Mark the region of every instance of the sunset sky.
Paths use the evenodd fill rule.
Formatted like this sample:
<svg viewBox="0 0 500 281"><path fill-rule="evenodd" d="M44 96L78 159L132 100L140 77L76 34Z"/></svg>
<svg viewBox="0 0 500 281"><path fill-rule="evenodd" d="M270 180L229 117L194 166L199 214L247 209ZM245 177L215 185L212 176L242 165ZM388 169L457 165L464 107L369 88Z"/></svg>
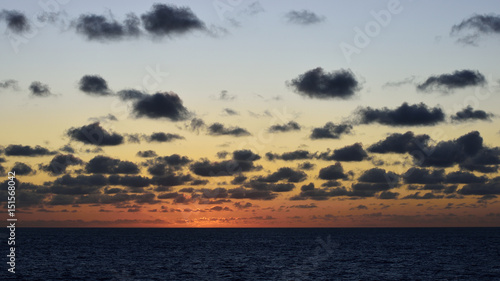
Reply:
<svg viewBox="0 0 500 281"><path fill-rule="evenodd" d="M0 173L3 178L0 202L7 202L7 172L16 170L19 226L56 227L317 227L500 226L500 144L500 77L498 49L500 42L500 6L494 1L268 1L260 0L168 1L49 1L2 1L0 8L0 115Z"/></svg>

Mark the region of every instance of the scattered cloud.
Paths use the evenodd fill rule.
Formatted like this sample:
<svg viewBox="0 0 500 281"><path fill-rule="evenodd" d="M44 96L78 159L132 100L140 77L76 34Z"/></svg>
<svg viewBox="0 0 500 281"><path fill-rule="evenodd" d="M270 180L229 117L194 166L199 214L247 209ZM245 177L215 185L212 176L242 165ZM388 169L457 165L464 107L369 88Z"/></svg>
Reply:
<svg viewBox="0 0 500 281"><path fill-rule="evenodd" d="M214 136L229 135L237 137L242 136L247 136L251 135L247 130L240 127L224 127L226 126L220 123L213 123L212 125L208 126L208 134Z"/></svg>
<svg viewBox="0 0 500 281"><path fill-rule="evenodd" d="M85 75L80 79L79 84L79 89L83 92L90 95L95 96L109 96L113 94L109 88L107 83L105 79L98 75Z"/></svg>
<svg viewBox="0 0 500 281"><path fill-rule="evenodd" d="M486 78L479 71L467 70L459 70L461 71L456 71L451 74L443 74L434 76L430 76L426 81L418 85L417 86L417 90L426 92L435 91L448 92L457 89L473 86L481 86L486 84Z"/></svg>
<svg viewBox="0 0 500 281"><path fill-rule="evenodd" d="M48 149L37 145L35 147L19 145L10 145L5 148L4 152L6 156L41 156L52 155L56 153L56 152L48 150Z"/></svg>
<svg viewBox="0 0 500 281"><path fill-rule="evenodd" d="M348 99L354 96L354 95L360 88L359 83L353 73L348 70L340 70L328 73L325 73L322 68L319 67L308 71L287 83L291 87L300 95L311 98L326 99L337 98L344 99Z"/></svg>
<svg viewBox="0 0 500 281"><path fill-rule="evenodd" d="M3 20L7 25L8 29L17 34L24 33L30 31L31 27L28 18L26 17L24 13L14 10L2 10L0 13L0 20Z"/></svg>
<svg viewBox="0 0 500 281"><path fill-rule="evenodd" d="M51 91L50 90L49 86L38 81L35 81L30 84L29 88L32 96L41 97L47 97L53 95Z"/></svg>
<svg viewBox="0 0 500 281"><path fill-rule="evenodd" d="M458 42L469 45L476 45L481 35L500 34L500 15L491 14L489 15L475 15L463 20L461 23L454 25L451 30L451 35L461 36L458 40ZM463 33L468 30L472 33L465 34Z"/></svg>
<svg viewBox="0 0 500 281"><path fill-rule="evenodd" d="M151 34L158 37L168 36L187 33L193 30L198 30L205 29L205 24L187 7L178 7L173 5L163 4L154 4L150 11L141 15L142 22L145 30Z"/></svg>
<svg viewBox="0 0 500 281"><path fill-rule="evenodd" d="M313 12L307 10L303 10L297 11L298 10L293 10L288 12L285 16L288 22L291 23L301 25L310 25L317 24L326 20L324 16L320 16Z"/></svg>
<svg viewBox="0 0 500 281"><path fill-rule="evenodd" d="M495 114L484 112L486 111L480 110L474 110L471 106L467 106L467 107L457 113L451 117L452 120L460 122L464 122L478 120L484 120L491 121L491 119L494 115Z"/></svg>
<svg viewBox="0 0 500 281"><path fill-rule="evenodd" d="M166 92L164 93L158 93L151 95L146 95L141 98L137 99L133 105L133 110L136 117L147 117L153 119L165 118L174 121L178 121L185 120L190 117L191 114L188 111L184 106L182 101L179 96L175 93L171 92Z"/></svg>
<svg viewBox="0 0 500 281"><path fill-rule="evenodd" d="M368 158L368 154L366 152L363 148L361 143L354 143L356 144L346 146L342 148L333 150L333 153L328 152L319 154L318 157L320 159L331 161L329 160L342 161L362 161Z"/></svg>
<svg viewBox="0 0 500 281"><path fill-rule="evenodd" d="M390 126L428 126L437 124L445 121L445 115L442 109L438 107L430 108L423 103L411 105L405 102L399 107L392 109L385 107L381 109L374 109L370 107L363 108L359 108L355 114L359 117L360 124L366 124L377 123Z"/></svg>
<svg viewBox="0 0 500 281"><path fill-rule="evenodd" d="M0 89L8 89L17 90L18 88L18 83L17 81L12 79L7 79L9 80L5 80L2 82L0 82Z"/></svg>
<svg viewBox="0 0 500 281"><path fill-rule="evenodd" d="M86 164L85 169L86 173L107 174L136 174L140 172L139 167L135 163L128 161L124 161L105 156L100 155L93 158Z"/></svg>
<svg viewBox="0 0 500 281"><path fill-rule="evenodd" d="M73 127L68 130L66 134L73 140L81 142L85 144L90 144L98 146L113 146L122 144L124 139L122 135L112 132L107 131L101 127L99 122L98 122L80 127Z"/></svg>
<svg viewBox="0 0 500 281"><path fill-rule="evenodd" d="M273 126L269 127L268 132L273 133L283 132L298 131L302 128L300 126L297 122L293 121L291 121L285 124L281 124L271 125Z"/></svg>
<svg viewBox="0 0 500 281"><path fill-rule="evenodd" d="M111 18L100 15L90 14L86 15L82 15L74 22L74 26L77 32L85 36L87 40L106 41L118 40L131 37L136 37L140 35L140 20L135 14L128 14L125 20L121 23Z"/></svg>
<svg viewBox="0 0 500 281"><path fill-rule="evenodd" d="M352 125L344 124L339 124L337 125L331 122L327 122L323 127L318 128L314 128L310 136L311 139L338 139L344 134L349 134L353 128Z"/></svg>

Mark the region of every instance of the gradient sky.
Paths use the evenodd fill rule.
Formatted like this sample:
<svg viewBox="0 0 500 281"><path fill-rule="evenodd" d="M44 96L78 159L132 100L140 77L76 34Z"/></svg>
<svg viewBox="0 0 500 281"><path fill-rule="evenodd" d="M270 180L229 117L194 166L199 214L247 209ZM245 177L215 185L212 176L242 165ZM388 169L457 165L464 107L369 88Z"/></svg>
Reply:
<svg viewBox="0 0 500 281"><path fill-rule="evenodd" d="M0 47L1 175L16 169L18 219L21 226L118 227L304 227L500 226L499 127L500 80L498 48L500 41L500 7L492 1L200 1L101 1L91 4L78 1L3 1L0 8ZM96 144L84 136L87 129L99 130L104 139ZM135 19L134 32L127 30L126 15ZM302 156L286 160L281 155L300 150ZM123 90L132 90L139 96L126 100ZM153 150L156 156L142 157L137 152ZM155 132L166 141L154 141ZM0 202L6 202L7 195L2 193ZM194 129L193 121L203 123ZM216 131L216 122L224 126ZM271 130L278 124L282 130Z"/></svg>

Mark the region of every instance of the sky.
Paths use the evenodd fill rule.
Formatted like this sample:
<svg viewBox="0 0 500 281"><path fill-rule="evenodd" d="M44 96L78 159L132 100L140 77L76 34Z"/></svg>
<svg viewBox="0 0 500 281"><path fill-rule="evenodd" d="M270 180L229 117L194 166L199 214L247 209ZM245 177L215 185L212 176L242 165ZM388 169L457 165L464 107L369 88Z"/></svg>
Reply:
<svg viewBox="0 0 500 281"><path fill-rule="evenodd" d="M8 172L16 172L16 209L19 226L34 227L445 227L500 226L500 146L500 109L500 80L498 48L500 41L500 6L492 1L271 1L257 0L171 1L45 1L2 1L0 8L0 115L0 169L3 209L6 217Z"/></svg>

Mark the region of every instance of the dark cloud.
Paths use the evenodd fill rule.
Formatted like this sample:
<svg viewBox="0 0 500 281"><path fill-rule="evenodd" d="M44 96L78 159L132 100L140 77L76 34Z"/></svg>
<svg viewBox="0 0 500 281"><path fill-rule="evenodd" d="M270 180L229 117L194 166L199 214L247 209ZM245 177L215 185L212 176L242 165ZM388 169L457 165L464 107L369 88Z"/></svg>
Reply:
<svg viewBox="0 0 500 281"><path fill-rule="evenodd" d="M396 192L386 191L382 191L378 196L379 199L386 199L384 200L391 199L397 199L399 195L400 194Z"/></svg>
<svg viewBox="0 0 500 281"><path fill-rule="evenodd" d="M180 174L170 173L165 175L159 176L155 176L151 181L151 183L156 185L159 186L154 189L157 191L165 191L170 189L168 188L164 188L174 186L183 185L190 181L194 180L193 179L188 173L188 175Z"/></svg>
<svg viewBox="0 0 500 281"><path fill-rule="evenodd" d="M258 169L259 167L254 166L253 161L259 160L261 157L249 150L238 150L233 152L233 159L219 162L211 162L206 159L202 159L202 160L194 163L190 166L190 170L196 174L202 176L208 176L212 177L217 176L228 176L238 174L242 172L245 172Z"/></svg>
<svg viewBox="0 0 500 281"><path fill-rule="evenodd" d="M479 39L480 35L500 34L500 16L492 14L490 15L474 15L469 18L464 20L459 24L453 26L451 32L452 35L457 35L461 34L464 30L470 30L472 33L464 35L458 39L459 42L472 45L476 45L477 40Z"/></svg>
<svg viewBox="0 0 500 281"><path fill-rule="evenodd" d="M143 151L138 151L136 155L139 157L148 158L152 157L156 157L157 155L155 151L151 150L147 150Z"/></svg>
<svg viewBox="0 0 500 281"><path fill-rule="evenodd" d="M34 170L28 165L24 163L20 162L16 162L12 168L12 169L10 170L15 171L16 175L27 175L34 174L37 172Z"/></svg>
<svg viewBox="0 0 500 281"><path fill-rule="evenodd" d="M99 122L94 123L77 128L73 127L68 130L66 134L72 139L81 142L85 144L90 144L98 146L113 146L118 145L123 143L124 136L116 133L108 132L100 126Z"/></svg>
<svg viewBox="0 0 500 281"><path fill-rule="evenodd" d="M90 160L86 165L85 169L87 173L106 174L135 174L139 173L139 169L137 165L129 161L121 161L121 160L99 155Z"/></svg>
<svg viewBox="0 0 500 281"><path fill-rule="evenodd" d="M378 168L371 168L373 169L365 170L363 173L358 179L359 182L374 183L386 183L397 184L399 181L399 175L396 174L392 172L386 172L386 170Z"/></svg>
<svg viewBox="0 0 500 281"><path fill-rule="evenodd" d="M272 200L276 198L277 194L272 192L268 190L262 190L248 189L241 187L233 189L229 189L228 192L230 194L230 198L239 199L265 200Z"/></svg>
<svg viewBox="0 0 500 281"><path fill-rule="evenodd" d="M430 170L421 168L412 167L403 174L402 173L402 177L405 183L414 184L435 184L444 182L445 178L445 174L443 169Z"/></svg>
<svg viewBox="0 0 500 281"><path fill-rule="evenodd" d="M255 161L261 159L261 157L257 154L254 153L250 150L235 150L237 151L233 151L233 160L240 161Z"/></svg>
<svg viewBox="0 0 500 281"><path fill-rule="evenodd" d="M352 72L347 70L340 70L329 73L325 73L322 68L319 67L308 71L287 83L291 87L299 94L311 98L327 99L334 98L347 99L352 97L360 89L359 84L356 78Z"/></svg>
<svg viewBox="0 0 500 281"><path fill-rule="evenodd" d="M332 188L334 189L328 188L316 188L313 183L311 183L302 186L300 194L297 195L290 198L290 200L305 200L309 199L318 201L327 200L332 197L345 196L349 195L350 192L344 187Z"/></svg>
<svg viewBox="0 0 500 281"><path fill-rule="evenodd" d="M155 159L149 160L145 163L148 167L148 172L152 175L158 176L162 176L173 171L180 170L184 166L191 162L192 160L185 156L181 156L177 154L173 154L169 156L157 157Z"/></svg>
<svg viewBox="0 0 500 281"><path fill-rule="evenodd" d="M255 179L256 181L260 182L275 183L279 181L285 180L290 183L294 183L301 182L305 180L306 180L307 176L303 171L298 171L288 167L281 167L275 172L266 176L260 176Z"/></svg>
<svg viewBox="0 0 500 281"><path fill-rule="evenodd" d="M457 89L463 88L471 86L480 86L485 84L486 80L484 76L478 71L466 70L459 70L461 71L456 71L451 74L445 74L434 76L430 76L426 81L421 84L417 85L417 89L421 91L434 91L434 90L447 92L452 90Z"/></svg>
<svg viewBox="0 0 500 281"><path fill-rule="evenodd" d="M238 175L236 176L235 176L231 182L231 184L236 185L241 184L246 181L247 177L242 175Z"/></svg>
<svg viewBox="0 0 500 281"><path fill-rule="evenodd" d="M495 177L497 178L492 179L486 183L481 184L479 183L474 183L465 185L462 189L461 189L456 192L463 195L500 195L500 177Z"/></svg>
<svg viewBox="0 0 500 281"><path fill-rule="evenodd" d="M89 14L85 15L81 15L74 23L77 32L85 36L87 40L109 41L114 40L118 40L129 37L137 37L141 33L139 28L140 22L139 18L133 14L128 14L125 20L121 23L113 19L100 15Z"/></svg>
<svg viewBox="0 0 500 281"><path fill-rule="evenodd" d="M236 208L241 209L247 209L252 207L253 205L252 203L248 202L244 203L246 202L235 202L234 205Z"/></svg>
<svg viewBox="0 0 500 281"><path fill-rule="evenodd" d="M245 161L227 160L219 162L211 162L205 159L194 163L190 166L190 170L197 175L202 176L210 177L223 176L229 176L257 169L256 168L252 161Z"/></svg>
<svg viewBox="0 0 500 281"><path fill-rule="evenodd" d="M386 191L396 186L389 182L367 183L369 182L359 182L352 185L352 192L348 195L352 196L363 197L370 197L375 196L375 194L382 191Z"/></svg>
<svg viewBox="0 0 500 281"><path fill-rule="evenodd" d="M200 130L206 127L206 125L204 121L202 119L198 118L193 118L190 122L190 123L186 125L186 128L194 132L199 133Z"/></svg>
<svg viewBox="0 0 500 281"><path fill-rule="evenodd" d="M24 13L14 10L2 10L0 13L0 20L4 20L7 25L7 26L12 32L17 33L23 33L29 31L31 28L28 18L26 17Z"/></svg>
<svg viewBox="0 0 500 281"><path fill-rule="evenodd" d="M413 194L404 197L401 199L416 199L420 200L435 199L440 199L444 197L443 195L437 195L433 193L429 192L424 194L425 195L420 195L420 192L415 192L417 193Z"/></svg>
<svg viewBox="0 0 500 281"><path fill-rule="evenodd" d="M316 154L312 154L308 151L304 150L298 150L290 152L286 152L282 154L275 154L270 152L266 153L266 158L270 161L277 159L288 161L311 159L316 156L314 155Z"/></svg>
<svg viewBox="0 0 500 281"><path fill-rule="evenodd" d="M327 122L323 127L319 128L314 128L310 136L311 139L339 139L341 135L350 133L352 129L352 125L344 124L339 124L337 125L331 122Z"/></svg>
<svg viewBox="0 0 500 281"><path fill-rule="evenodd" d="M109 88L107 83L105 79L98 75L85 75L80 79L79 84L79 88L81 91L94 96L108 96L113 94Z"/></svg>
<svg viewBox="0 0 500 281"><path fill-rule="evenodd" d="M167 36L186 33L192 30L202 29L206 28L204 24L188 7L177 7L173 5L161 4L154 4L151 10L141 16L144 27L150 34L157 36Z"/></svg>
<svg viewBox="0 0 500 281"><path fill-rule="evenodd" d="M475 110L470 106L465 107L463 110L456 113L455 115L451 116L451 119L455 121L463 122L477 120L491 120L491 117L495 116L493 115L495 114L484 112L486 111L480 110Z"/></svg>
<svg viewBox="0 0 500 281"><path fill-rule="evenodd" d="M457 172L452 172L446 175L445 183L485 183L488 179L484 176L479 177L470 172L456 171Z"/></svg>
<svg viewBox="0 0 500 281"><path fill-rule="evenodd" d="M8 79L10 80L5 80L2 82L0 82L0 89L6 89L11 88L9 89L17 90L18 88L18 82L16 80Z"/></svg>
<svg viewBox="0 0 500 281"><path fill-rule="evenodd" d="M70 175L66 174L61 177L57 178L53 183L54 185L73 186L91 186L102 187L108 184L107 178L100 174L94 175L79 175L75 177L73 177Z"/></svg>
<svg viewBox="0 0 500 281"><path fill-rule="evenodd" d="M228 156L229 152L225 151L220 151L216 153L217 157L217 158L221 159L225 159Z"/></svg>
<svg viewBox="0 0 500 281"><path fill-rule="evenodd" d="M316 165L309 162L298 163L298 168L301 170L312 170L315 166Z"/></svg>
<svg viewBox="0 0 500 281"><path fill-rule="evenodd" d="M403 134L395 133L390 135L385 139L378 142L372 145L366 149L370 152L379 153L409 153L423 147L427 146L430 139L429 135L414 135L414 133L410 131Z"/></svg>
<svg viewBox="0 0 500 281"><path fill-rule="evenodd" d="M357 109L356 115L360 118L360 123L365 124L378 123L383 125L396 126L422 126L435 125L438 123L445 121L445 115L442 109L438 107L430 108L426 105L422 103L418 104L410 105L404 102L401 106L395 109L390 109L386 107L379 109L374 109L370 107Z"/></svg>
<svg viewBox="0 0 500 281"><path fill-rule="evenodd" d="M49 173L53 175L58 175L66 172L67 167L76 165L80 165L84 162L80 159L71 154L59 154L55 156L54 157L48 165L40 165L40 169Z"/></svg>
<svg viewBox="0 0 500 281"><path fill-rule="evenodd" d="M238 115L240 114L236 111L232 109L228 108L224 108L223 110L223 114L224 113L230 116Z"/></svg>
<svg viewBox="0 0 500 281"><path fill-rule="evenodd" d="M338 162L337 163L321 169L319 173L319 177L320 179L329 180L346 179L348 177L347 176L344 172L342 165Z"/></svg>
<svg viewBox="0 0 500 281"><path fill-rule="evenodd" d="M256 180L253 180L243 186L256 190L262 191L283 192L288 192L294 189L295 185L291 183L277 183L271 182L273 183L264 182Z"/></svg>
<svg viewBox="0 0 500 281"><path fill-rule="evenodd" d="M131 89L126 89L117 92L117 96L122 100L125 101L132 100L136 100L141 99L147 96L147 94L143 92L137 90Z"/></svg>
<svg viewBox="0 0 500 281"><path fill-rule="evenodd" d="M4 152L6 156L39 156L52 155L56 153L56 152L51 151L46 148L37 145L37 146L33 147L29 146L17 145L10 145L5 148Z"/></svg>
<svg viewBox="0 0 500 281"><path fill-rule="evenodd" d="M298 131L302 128L300 126L297 122L293 121L291 121L287 123L282 125L278 124L276 125L272 125L268 130L268 132L273 133L281 132Z"/></svg>
<svg viewBox="0 0 500 281"><path fill-rule="evenodd" d="M242 136L246 136L251 135L247 130L239 127L232 127L226 128L223 124L219 123L214 123L208 127L208 134L211 135L217 136L226 135L236 136L237 137Z"/></svg>
<svg viewBox="0 0 500 281"><path fill-rule="evenodd" d="M335 149L332 154L328 153L321 153L317 158L325 160L346 161L362 161L368 158L368 156L366 152L363 148L361 143L355 143L355 144L338 149Z"/></svg>
<svg viewBox="0 0 500 281"><path fill-rule="evenodd" d="M318 15L313 12L306 10L301 10L299 11L293 10L289 12L284 16L286 17L288 22L290 23L302 25L310 25L319 23L324 21L326 17L320 16Z"/></svg>
<svg viewBox="0 0 500 281"><path fill-rule="evenodd" d="M50 90L49 86L38 81L35 81L30 84L29 88L31 92L31 95L38 97L47 97L53 95Z"/></svg>
<svg viewBox="0 0 500 281"><path fill-rule="evenodd" d="M110 175L108 179L109 185L119 185L127 187L136 188L141 188L149 186L152 182L150 178L145 177L141 176L128 176Z"/></svg>
<svg viewBox="0 0 500 281"><path fill-rule="evenodd" d="M160 132L154 132L156 133L152 133L148 138L148 141L151 142L170 142L177 139L183 139L185 138L177 134L166 133Z"/></svg>
<svg viewBox="0 0 500 281"><path fill-rule="evenodd" d="M420 162L420 166L426 166L449 167L455 164L462 163L467 161L470 163L475 162L470 158L479 154L482 149L483 151L483 140L478 131L473 131L454 140L448 141L442 141L432 147L426 148L427 154ZM477 165L480 162L476 162Z"/></svg>
<svg viewBox="0 0 500 281"><path fill-rule="evenodd" d="M498 169L498 165L500 165L500 148L497 147L493 148L483 148L479 150L476 154L466 159L460 163L460 168L465 169L471 171L476 171L484 173L495 173Z"/></svg>
<svg viewBox="0 0 500 281"><path fill-rule="evenodd" d="M182 101L179 96L175 93L171 92L159 93L151 95L147 95L139 99L137 99L133 106L133 110L137 118L138 117L146 117L154 119L164 118L169 119L173 121L178 121L185 120L191 115L188 111L184 106Z"/></svg>

